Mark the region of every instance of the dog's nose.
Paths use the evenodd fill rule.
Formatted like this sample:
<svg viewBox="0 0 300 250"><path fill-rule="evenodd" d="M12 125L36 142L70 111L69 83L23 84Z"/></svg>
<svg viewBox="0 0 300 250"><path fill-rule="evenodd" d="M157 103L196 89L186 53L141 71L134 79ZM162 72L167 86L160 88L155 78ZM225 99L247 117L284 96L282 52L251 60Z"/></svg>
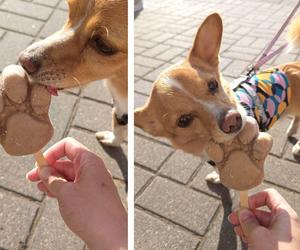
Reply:
<svg viewBox="0 0 300 250"><path fill-rule="evenodd" d="M28 74L32 74L37 73L41 66L41 63L36 59L24 53L22 53L19 57L19 61L21 65Z"/></svg>
<svg viewBox="0 0 300 250"><path fill-rule="evenodd" d="M235 110L230 110L226 112L221 121L220 128L222 131L228 134L238 132L242 127L242 118L239 112Z"/></svg>

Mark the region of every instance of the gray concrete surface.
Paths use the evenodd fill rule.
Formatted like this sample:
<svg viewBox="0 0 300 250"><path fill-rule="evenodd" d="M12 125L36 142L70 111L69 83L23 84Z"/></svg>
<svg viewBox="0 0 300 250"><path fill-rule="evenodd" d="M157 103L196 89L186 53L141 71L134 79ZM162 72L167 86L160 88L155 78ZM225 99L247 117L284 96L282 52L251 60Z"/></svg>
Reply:
<svg viewBox="0 0 300 250"><path fill-rule="evenodd" d="M205 182L204 177L214 169L199 159L173 149L166 140L152 137L136 128L135 149L135 216L135 239L136 249L175 249L232 250L245 248L235 235L231 226L227 221L227 217L231 209L231 202L228 190L220 185L213 185ZM140 106L146 101L151 89L152 83L163 69L183 59L191 46L197 28L201 22L209 13L217 11L222 15L224 22L224 36L222 44L221 63L222 71L226 79L231 80L245 72L246 67L256 59L274 35L296 3L296 0L218 0L214 1L200 0L144 0L144 9L138 16L135 21L135 107ZM300 214L300 192L299 188L300 166L297 160L291 155L291 148L296 139L300 139L300 134L295 135L295 140L288 141L285 134L286 129L290 121L290 117L284 117L270 131L274 138L274 146L265 167L266 175L264 183L252 192L269 187L273 187L280 191L295 209ZM299 51L293 51L288 54L282 54L270 61L268 65L273 65L299 59ZM283 36L275 47L285 42Z"/></svg>

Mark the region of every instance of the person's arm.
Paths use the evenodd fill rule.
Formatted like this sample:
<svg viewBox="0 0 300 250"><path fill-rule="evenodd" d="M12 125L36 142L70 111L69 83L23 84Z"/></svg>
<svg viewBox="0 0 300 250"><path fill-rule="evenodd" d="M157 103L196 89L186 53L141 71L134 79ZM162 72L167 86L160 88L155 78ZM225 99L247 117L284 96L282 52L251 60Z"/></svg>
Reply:
<svg viewBox="0 0 300 250"><path fill-rule="evenodd" d="M66 138L56 144L46 151L44 155L50 167L43 167L40 172L37 167L27 174L27 178L31 181L36 182L39 189L58 200L59 207L62 217L69 228L82 239L84 240L91 250L110 250L127 249L127 213L119 197L116 187L110 174L107 170L103 162L100 158L78 142L71 138Z"/></svg>

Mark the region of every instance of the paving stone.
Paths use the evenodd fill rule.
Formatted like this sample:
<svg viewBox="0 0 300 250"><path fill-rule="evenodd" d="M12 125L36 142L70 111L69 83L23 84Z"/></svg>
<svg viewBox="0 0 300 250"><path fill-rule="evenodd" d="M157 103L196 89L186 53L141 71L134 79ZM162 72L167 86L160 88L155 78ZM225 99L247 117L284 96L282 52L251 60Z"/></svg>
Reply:
<svg viewBox="0 0 300 250"><path fill-rule="evenodd" d="M150 49L145 51L144 53L143 51L143 55L150 57L154 57L166 51L170 48L170 46L161 44L159 44Z"/></svg>
<svg viewBox="0 0 300 250"><path fill-rule="evenodd" d="M0 186L5 188L38 200L42 200L43 196L41 192L37 190L35 184L30 183L25 177L27 172L34 168L34 162L33 156L29 156L15 157L6 154L2 147L0 149L0 157L1 161L0 168L1 175L0 176Z"/></svg>
<svg viewBox="0 0 300 250"><path fill-rule="evenodd" d="M72 116L73 109L77 100L79 98L73 95L63 93L59 93L59 97L53 97L51 102L50 111L50 116L54 129L54 134L52 139L48 145L52 145L55 142L59 141L63 136L65 132L67 126Z"/></svg>
<svg viewBox="0 0 300 250"><path fill-rule="evenodd" d="M23 249L32 224L39 207L37 203L28 200L20 197L15 196L8 192L0 189L0 249Z"/></svg>
<svg viewBox="0 0 300 250"><path fill-rule="evenodd" d="M135 64L136 64L146 67L156 68L160 66L165 63L163 61L148 57L142 56L135 56L134 61L135 59Z"/></svg>
<svg viewBox="0 0 300 250"><path fill-rule="evenodd" d="M51 199L47 198L45 202L45 207L36 227L33 234L32 238L29 243L29 249L36 250L41 250L39 249L48 250L58 249L75 250L82 250L84 246L84 243L68 229L61 217L59 211L56 199Z"/></svg>
<svg viewBox="0 0 300 250"><path fill-rule="evenodd" d="M3 29L0 29L0 39L2 39L3 35L4 37L5 31Z"/></svg>
<svg viewBox="0 0 300 250"><path fill-rule="evenodd" d="M145 170L137 166L135 166L134 174L135 180L134 187L134 191L135 195L146 185L153 175L152 173Z"/></svg>
<svg viewBox="0 0 300 250"><path fill-rule="evenodd" d="M181 225L201 235L205 234L212 218L216 212L219 202L216 200L210 197L160 177L156 177L152 183L137 200L136 203L141 206Z"/></svg>
<svg viewBox="0 0 300 250"><path fill-rule="evenodd" d="M94 134L84 131L72 128L69 133L68 136L72 137L76 139L102 158L113 177L122 180L127 181L128 171L127 157L128 153L127 144L125 143L122 144L121 147L110 147L101 145L96 138Z"/></svg>
<svg viewBox="0 0 300 250"><path fill-rule="evenodd" d="M43 22L26 17L21 16L14 14L8 13L4 11L0 11L0 26L1 28L27 34L33 36L37 35L43 24Z"/></svg>
<svg viewBox="0 0 300 250"><path fill-rule="evenodd" d="M67 13L66 11L59 10L55 10L55 11L45 25L40 33L40 37L44 38L52 34L61 29L61 28L65 22L66 21Z"/></svg>
<svg viewBox="0 0 300 250"><path fill-rule="evenodd" d="M244 37L238 41L235 45L238 46L248 46L255 41L256 41L257 38L256 37L252 37L246 36Z"/></svg>
<svg viewBox="0 0 300 250"><path fill-rule="evenodd" d="M52 11L52 9L48 7L43 6L17 0L6 0L0 7L2 10L7 11L26 16L43 20L47 20L50 15Z"/></svg>
<svg viewBox="0 0 300 250"><path fill-rule="evenodd" d="M108 89L103 81L96 81L98 82L91 83L86 86L83 91L83 96L86 97L92 98L97 100L111 104L112 104L112 98Z"/></svg>
<svg viewBox="0 0 300 250"><path fill-rule="evenodd" d="M60 1L59 8L64 10L68 10L68 6L67 1Z"/></svg>
<svg viewBox="0 0 300 250"><path fill-rule="evenodd" d="M134 72L135 76L142 77L148 73L152 70L152 68L139 65L136 64L134 67Z"/></svg>
<svg viewBox="0 0 300 250"><path fill-rule="evenodd" d="M287 161L282 160L272 156L269 156L267 159L265 169L266 176L265 179L271 182L284 187L300 192L300 185L299 180L300 176L300 172L299 170L300 166L298 163L294 163Z"/></svg>
<svg viewBox="0 0 300 250"><path fill-rule="evenodd" d="M201 163L201 159L192 155L186 153L178 150L166 161L159 172L162 175L175 180L186 184L189 180L195 171L199 166Z"/></svg>
<svg viewBox="0 0 300 250"><path fill-rule="evenodd" d="M153 42L139 39L135 39L135 46L138 46L146 48L151 48L156 44Z"/></svg>
<svg viewBox="0 0 300 250"><path fill-rule="evenodd" d="M114 184L116 185L118 192L119 195L121 200L124 207L128 210L127 201L127 184L123 181L117 180L119 179L114 179Z"/></svg>
<svg viewBox="0 0 300 250"><path fill-rule="evenodd" d="M212 223L209 230L204 239L201 243L197 249L200 250L212 249L241 250L242 248L241 240L236 235L231 224L229 223L227 218L231 211L230 203L225 205L226 206L221 208L216 217ZM216 236L220 236L217 239Z"/></svg>
<svg viewBox="0 0 300 250"><path fill-rule="evenodd" d="M241 74L245 73L245 69L248 67L249 63L245 61L235 60L228 66L227 66L223 73L223 74L231 76L235 78L239 77ZM225 58L225 55L224 56Z"/></svg>
<svg viewBox="0 0 300 250"><path fill-rule="evenodd" d="M160 167L166 157L170 155L173 150L167 146L161 145L146 139L139 136L135 136L135 161L139 164L151 169L155 171Z"/></svg>
<svg viewBox="0 0 300 250"><path fill-rule="evenodd" d="M0 52L1 56L0 67L1 70L8 65L16 63L18 60L18 53L19 53L23 50L31 43L32 39L31 37L24 35L11 32L7 32L4 36L0 41ZM1 24L1 19L0 22Z"/></svg>
<svg viewBox="0 0 300 250"><path fill-rule="evenodd" d="M273 139L273 147L272 145L271 153L280 157L282 155L285 144L287 140L286 132L289 125L291 121L288 117L282 117L284 118L279 119L270 130L269 133L272 135Z"/></svg>
<svg viewBox="0 0 300 250"><path fill-rule="evenodd" d="M156 56L156 58L166 61L168 61L179 55L186 54L187 54L185 50L186 49L178 48L171 48L169 49L168 48L165 52L158 54L160 55Z"/></svg>
<svg viewBox="0 0 300 250"><path fill-rule="evenodd" d="M154 82L157 78L161 72L167 68L168 68L174 64L169 63L167 63L165 64L159 68L149 73L143 77L145 79L149 81L150 81Z"/></svg>
<svg viewBox="0 0 300 250"><path fill-rule="evenodd" d="M108 105L89 100L85 99L81 99L79 105L79 107L73 122L73 125L79 126L96 132L98 131L111 130L111 124L112 120L111 116L112 108Z"/></svg>
<svg viewBox="0 0 300 250"><path fill-rule="evenodd" d="M177 226L169 223L164 222L159 219L149 215L139 210L135 210L135 249L170 249L187 250L194 249L200 240L197 236L189 232L184 230Z"/></svg>
<svg viewBox="0 0 300 250"><path fill-rule="evenodd" d="M148 98L147 96L136 93L135 94L135 100L134 104L135 108L142 107L146 102Z"/></svg>
<svg viewBox="0 0 300 250"><path fill-rule="evenodd" d="M219 184L215 184L208 182L205 180L206 176L215 170L212 166L206 163L203 163L200 167L198 171L191 184L191 187L195 189L216 197L216 198L220 198L223 195L227 193L227 190L223 185Z"/></svg>
<svg viewBox="0 0 300 250"><path fill-rule="evenodd" d="M141 79L139 80L135 83L134 88L136 92L139 92L145 95L150 95L151 91L153 87L153 83L152 82Z"/></svg>
<svg viewBox="0 0 300 250"><path fill-rule="evenodd" d="M62 1L60 0L46 0L48 1L42 0L35 0L32 2L37 3L53 7L55 7L59 1Z"/></svg>

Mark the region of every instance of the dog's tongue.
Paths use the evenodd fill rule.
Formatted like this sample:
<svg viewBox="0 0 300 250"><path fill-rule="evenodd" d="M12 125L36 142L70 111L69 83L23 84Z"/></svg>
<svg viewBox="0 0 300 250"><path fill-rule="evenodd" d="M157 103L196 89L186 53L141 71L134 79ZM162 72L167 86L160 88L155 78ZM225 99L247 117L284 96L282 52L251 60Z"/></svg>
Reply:
<svg viewBox="0 0 300 250"><path fill-rule="evenodd" d="M56 87L54 86L47 86L47 89L51 95L56 96L58 96L58 92Z"/></svg>

